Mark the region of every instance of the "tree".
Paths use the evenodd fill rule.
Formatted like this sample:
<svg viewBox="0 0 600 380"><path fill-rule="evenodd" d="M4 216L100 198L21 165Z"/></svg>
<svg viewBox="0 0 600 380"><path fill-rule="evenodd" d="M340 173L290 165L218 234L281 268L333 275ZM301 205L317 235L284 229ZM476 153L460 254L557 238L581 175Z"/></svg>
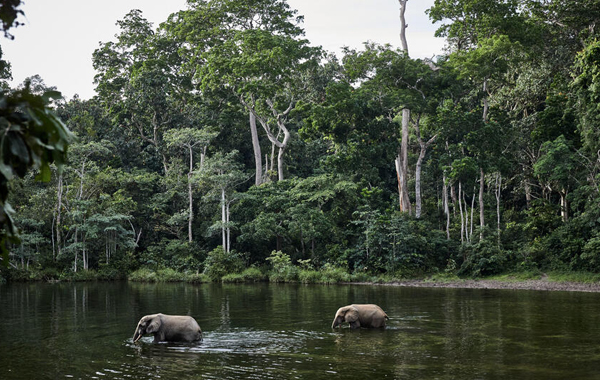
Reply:
<svg viewBox="0 0 600 380"><path fill-rule="evenodd" d="M165 135L165 140L168 147L177 147L182 148L187 151L189 163L189 168L187 176L188 180L188 200L189 204L188 227L188 240L191 244L193 240L192 234L193 210L192 178L194 171L194 162L193 158L195 149L200 149L200 161L198 170L202 171L203 167L207 148L211 140L215 137L217 133L210 130L210 128L200 129L185 128L169 130Z"/></svg>
<svg viewBox="0 0 600 380"><path fill-rule="evenodd" d="M177 74L179 67L177 48L173 41L154 31L151 23L144 19L140 10L133 10L117 23L121 30L116 42L101 43L100 47L93 52L93 66L98 73L95 77L96 89L100 98L112 117L113 123L137 135L144 144L149 144L154 154L158 155L163 173L167 174L169 170L168 160L163 135L165 131L176 124L180 115L177 99L178 84L182 81Z"/></svg>
<svg viewBox="0 0 600 380"><path fill-rule="evenodd" d="M49 181L51 174L50 164L54 162L61 171L66 159L68 144L73 140L73 135L56 115L48 106L52 99L60 99L61 94L51 90L41 95L33 95L27 83L23 89L10 92L0 91L0 158L0 226L3 230L0 234L0 247L4 253L3 261L6 266L8 252L5 245L9 241L16 242L18 238L18 233L12 217L13 209L7 201L8 195L8 182L16 176L23 178L30 169L39 168L38 180Z"/></svg>
<svg viewBox="0 0 600 380"><path fill-rule="evenodd" d="M436 137L435 133L427 141L423 141L421 130L422 115L432 111L431 104L435 104L434 93L441 92L437 85L437 72L430 67L426 62L410 59L404 51L394 51L388 46L379 46L371 44L367 44L364 52L348 52L344 59L345 67L348 77L357 84L361 81L360 90L367 92L369 97L380 104L380 118L387 118L391 123L400 124L400 147L399 152L395 159L400 208L401 212L411 213L412 208L408 192L409 128L411 121L415 128L416 135L420 150L415 173L418 178L416 182L418 218L421 216L421 166L428 147L434 142Z"/></svg>
<svg viewBox="0 0 600 380"><path fill-rule="evenodd" d="M209 194L219 197L221 213L221 221L212 227L217 227L221 230L222 244L223 249L228 253L231 251L231 230L232 224L230 220L230 204L236 200L232 193L236 187L248 179L235 159L238 151L234 151L228 154L223 154L219 153L209 158L205 163L205 167L196 174L199 181L209 187Z"/></svg>
<svg viewBox="0 0 600 380"><path fill-rule="evenodd" d="M242 2L238 0L215 0L208 2L190 2L191 7L170 20L178 25L172 27L173 32L190 44L188 62L193 71L195 80L202 91L226 90L231 92L250 114L254 154L257 173L255 183L259 184L258 174L260 155L255 125L256 121L261 125L269 140L278 150L278 179L284 179L284 155L289 146L292 135L288 126L288 118L299 100L306 93L302 76L315 69L320 49L308 47L308 40L298 38L304 33L298 25L301 20L285 1L257 0ZM197 25L207 25L212 26L201 31L197 30Z"/></svg>

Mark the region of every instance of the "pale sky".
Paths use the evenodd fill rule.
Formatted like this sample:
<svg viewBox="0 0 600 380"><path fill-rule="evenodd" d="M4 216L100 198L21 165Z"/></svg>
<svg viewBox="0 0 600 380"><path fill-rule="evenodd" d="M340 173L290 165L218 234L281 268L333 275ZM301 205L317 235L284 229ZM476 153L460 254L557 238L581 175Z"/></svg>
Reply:
<svg viewBox="0 0 600 380"><path fill-rule="evenodd" d="M68 100L76 93L85 100L95 95L93 80L95 72L92 66L92 52L99 47L99 43L113 40L119 28L114 24L132 9L141 9L144 17L156 27L172 13L186 8L186 0L24 0L23 10L26 17L20 20L26 24L10 31L15 37L14 42L0 36L0 45L3 51L3 58L12 64L13 87L23 82L25 78L38 74L43 78L47 86L56 86ZM314 45L320 45L326 50L339 54L343 45L362 50L363 42L370 41L382 44L388 43L396 47L400 46L399 4L397 0L288 0L288 4L305 17L304 27L307 39ZM414 58L430 58L442 52L444 41L433 36L436 28L428 19L424 11L433 5L434 0L413 0L408 2L406 15L408 44L410 56Z"/></svg>

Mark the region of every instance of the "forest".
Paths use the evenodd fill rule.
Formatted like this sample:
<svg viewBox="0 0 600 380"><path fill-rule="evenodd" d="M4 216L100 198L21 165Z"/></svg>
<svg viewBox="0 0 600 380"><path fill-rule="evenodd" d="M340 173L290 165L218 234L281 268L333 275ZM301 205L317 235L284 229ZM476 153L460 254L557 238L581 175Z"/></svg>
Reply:
<svg viewBox="0 0 600 380"><path fill-rule="evenodd" d="M600 3L595 0L437 0L427 13L447 47L443 55L426 59L411 59L406 41L405 0L399 0L402 48L366 42L362 50L345 49L341 57L314 46L304 37L302 17L283 0L188 0L188 6L155 27L136 9L117 21L120 31L114 41L102 42L92 56L96 97L65 101L37 75L16 89L9 88L10 62L0 61L2 81L0 190L3 251L0 280L116 279L214 281L277 281L332 282L415 277L438 274L477 277L524 271L600 272Z"/></svg>

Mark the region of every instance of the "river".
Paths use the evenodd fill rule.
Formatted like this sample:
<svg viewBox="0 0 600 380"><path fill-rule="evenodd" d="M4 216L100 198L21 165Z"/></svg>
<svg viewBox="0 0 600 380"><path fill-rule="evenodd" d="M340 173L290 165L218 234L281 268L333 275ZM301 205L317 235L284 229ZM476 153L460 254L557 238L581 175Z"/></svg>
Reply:
<svg viewBox="0 0 600 380"><path fill-rule="evenodd" d="M514 290L440 289L355 285L322 286L308 285L145 284L122 282L93 282L48 284L36 283L0 285L0 379L334 379L585 379L600 378L600 294ZM149 335L134 345L132 338L137 322L143 315L157 313L194 315L204 332L204 341L195 344L153 343ZM386 329L368 330L330 329L337 308L350 303L377 303L391 318Z"/></svg>

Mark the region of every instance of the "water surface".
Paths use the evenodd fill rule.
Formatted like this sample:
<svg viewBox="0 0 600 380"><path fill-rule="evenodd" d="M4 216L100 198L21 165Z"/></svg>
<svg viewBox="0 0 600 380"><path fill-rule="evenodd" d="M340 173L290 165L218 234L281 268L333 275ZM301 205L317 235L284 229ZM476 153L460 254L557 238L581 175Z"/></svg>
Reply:
<svg viewBox="0 0 600 380"><path fill-rule="evenodd" d="M334 378L357 379L379 378L400 379L600 379L600 294L509 290L403 288L383 286L319 286L261 284L255 285L98 283L71 284L13 284L0 286L0 379L329 379ZM157 313L194 315L204 332L204 341L196 344L153 343L150 335L133 345L132 336L140 316ZM351 303L377 303L391 316L387 329L370 330L330 329L336 308Z"/></svg>

